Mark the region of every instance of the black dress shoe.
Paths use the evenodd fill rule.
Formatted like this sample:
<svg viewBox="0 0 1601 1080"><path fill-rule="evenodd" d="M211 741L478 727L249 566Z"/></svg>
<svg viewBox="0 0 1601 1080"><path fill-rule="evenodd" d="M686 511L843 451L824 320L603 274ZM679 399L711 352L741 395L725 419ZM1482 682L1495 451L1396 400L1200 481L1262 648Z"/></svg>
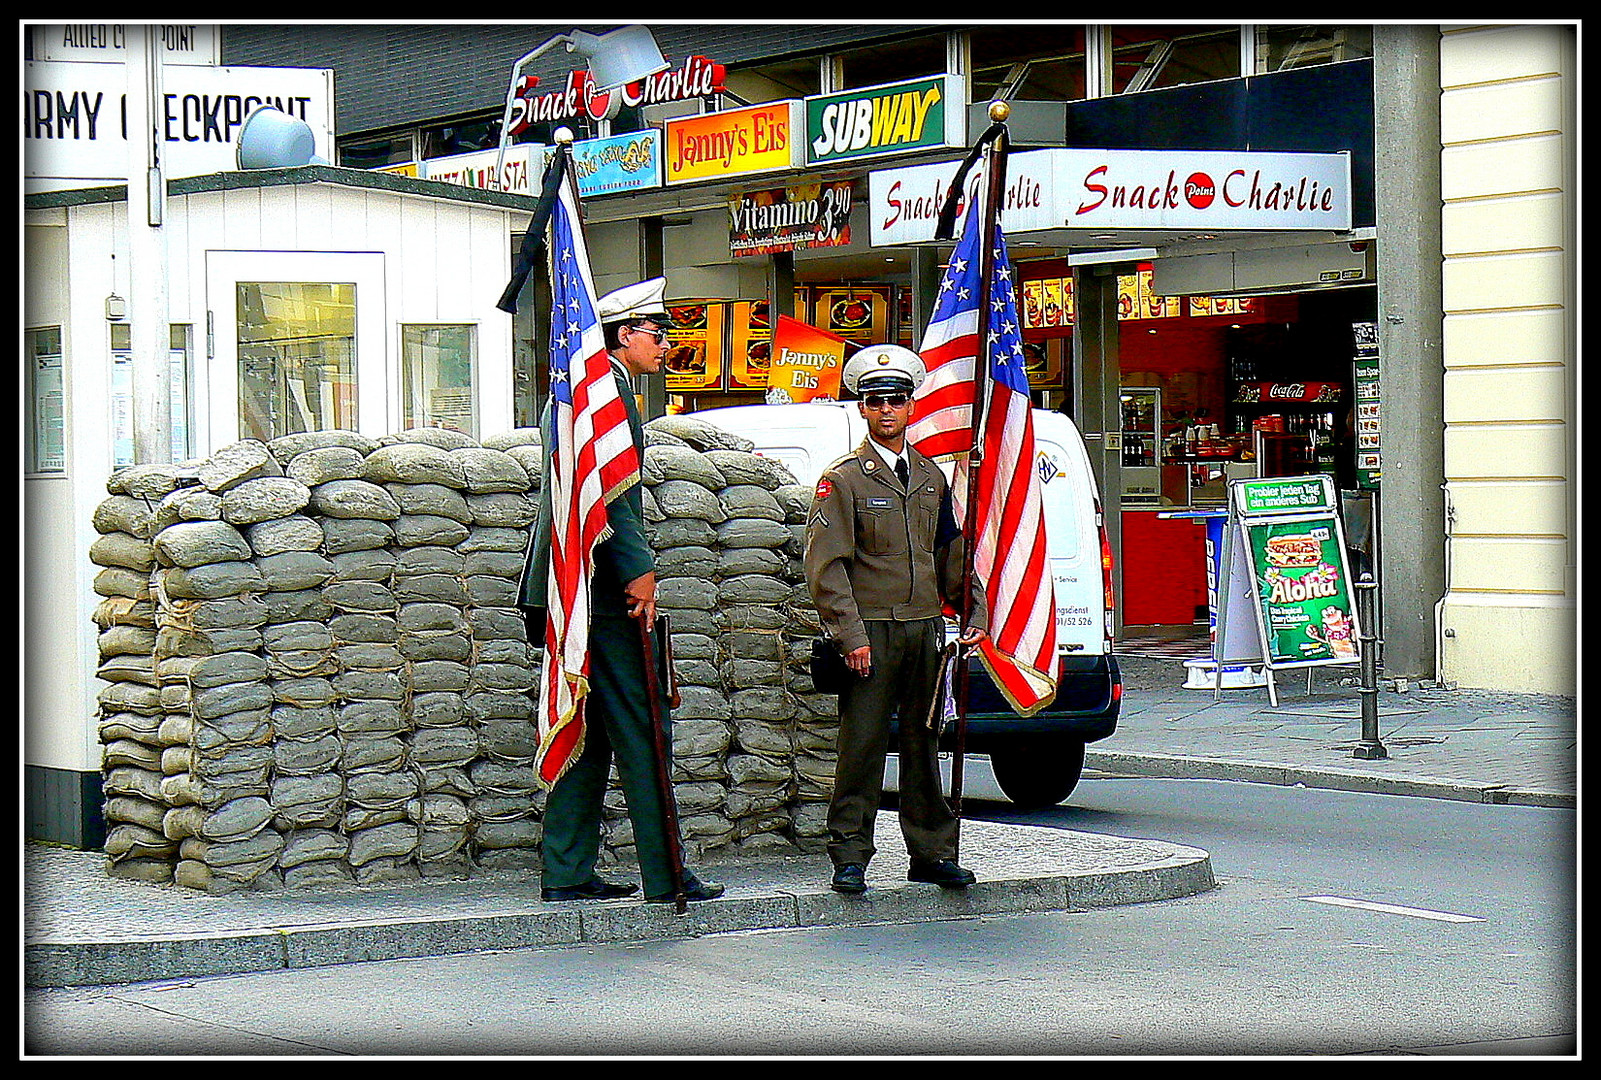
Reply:
<svg viewBox="0 0 1601 1080"><path fill-rule="evenodd" d="M589 881L578 885L562 887L547 887L541 889L541 899L548 902L588 899L609 899L625 897L637 892L638 886L631 883L625 884L608 882L598 878L593 878Z"/></svg>
<svg viewBox="0 0 1601 1080"><path fill-rule="evenodd" d="M911 862L908 874L908 881L936 884L944 888L960 889L976 883L975 875L948 858L935 861L915 860Z"/></svg>
<svg viewBox="0 0 1601 1080"><path fill-rule="evenodd" d="M864 877L865 873L865 868L864 864L847 863L839 865L835 868L830 887L835 891L843 893L856 894L864 892L866 888Z"/></svg>
<svg viewBox="0 0 1601 1080"><path fill-rule="evenodd" d="M684 895L685 899L690 902L712 900L724 894L725 888L722 884L710 882L701 882L693 873L685 871L683 875ZM653 903L667 903L676 901L676 894L670 892L656 895L647 895L646 900Z"/></svg>

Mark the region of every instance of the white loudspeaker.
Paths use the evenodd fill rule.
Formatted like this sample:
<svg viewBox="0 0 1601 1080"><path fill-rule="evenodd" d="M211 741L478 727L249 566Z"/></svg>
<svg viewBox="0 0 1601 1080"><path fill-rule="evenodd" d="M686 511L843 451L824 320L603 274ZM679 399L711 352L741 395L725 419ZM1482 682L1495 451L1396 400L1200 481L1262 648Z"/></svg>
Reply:
<svg viewBox="0 0 1601 1080"><path fill-rule="evenodd" d="M239 132L236 148L237 165L241 169L277 168L329 163L314 153L314 136L309 124L270 106L263 106L251 111Z"/></svg>
<svg viewBox="0 0 1601 1080"><path fill-rule="evenodd" d="M575 29L570 36L569 50L586 58L598 92L615 89L665 70L669 67L648 28L642 25L623 26L599 36Z"/></svg>

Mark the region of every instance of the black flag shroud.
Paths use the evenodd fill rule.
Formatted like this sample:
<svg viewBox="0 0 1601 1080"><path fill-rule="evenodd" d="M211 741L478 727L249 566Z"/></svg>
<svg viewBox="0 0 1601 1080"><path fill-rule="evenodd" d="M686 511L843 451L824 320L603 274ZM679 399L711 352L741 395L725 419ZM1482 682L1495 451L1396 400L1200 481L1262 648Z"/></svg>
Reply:
<svg viewBox="0 0 1601 1080"><path fill-rule="evenodd" d="M531 271L543 257L548 223L561 181L567 167L571 152L570 143L560 143L545 174L542 190L529 227L523 238L518 257L509 282L497 304L497 308L509 314L517 314L517 300Z"/></svg>
<svg viewBox="0 0 1601 1080"><path fill-rule="evenodd" d="M997 151L1004 156L1008 149L1007 127L1004 120L993 124L979 137L961 163L948 188L946 198L938 219L934 239L941 241L952 240L958 207L966 176L989 142L997 142Z"/></svg>

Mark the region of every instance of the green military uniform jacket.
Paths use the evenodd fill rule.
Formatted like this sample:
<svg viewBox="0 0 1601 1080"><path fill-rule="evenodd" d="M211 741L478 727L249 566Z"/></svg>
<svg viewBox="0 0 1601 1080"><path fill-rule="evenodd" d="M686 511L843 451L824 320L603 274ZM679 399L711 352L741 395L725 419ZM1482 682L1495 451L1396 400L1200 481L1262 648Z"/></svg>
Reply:
<svg viewBox="0 0 1601 1080"><path fill-rule="evenodd" d="M591 593L591 611L596 614L627 616L628 612L623 586L654 569L654 552L645 532L642 488L637 481L607 505L612 536L596 545ZM541 424L544 453L538 518L531 539L518 601L522 608L545 609L553 512L550 500L552 410L548 405ZM626 410L632 439L641 462L644 454L643 429L627 369L614 358L611 363Z"/></svg>
<svg viewBox="0 0 1601 1080"><path fill-rule="evenodd" d="M953 513L949 484L932 461L908 446L909 478L906 490L867 438L854 452L831 465L819 480L806 531L805 574L825 631L844 655L868 644L866 620L908 621L940 617L947 602L959 614L964 543ZM988 629L982 587L975 575L970 594L972 599L970 627Z"/></svg>

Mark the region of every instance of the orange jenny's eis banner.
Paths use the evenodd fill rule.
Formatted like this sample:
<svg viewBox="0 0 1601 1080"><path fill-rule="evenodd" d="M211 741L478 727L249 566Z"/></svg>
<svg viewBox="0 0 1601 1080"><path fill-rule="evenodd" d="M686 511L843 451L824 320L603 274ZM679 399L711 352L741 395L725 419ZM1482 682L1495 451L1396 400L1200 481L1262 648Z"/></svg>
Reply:
<svg viewBox="0 0 1601 1080"><path fill-rule="evenodd" d="M802 402L817 399L838 399L844 357L849 344L844 338L785 315L779 315L773 331L767 399L770 403Z"/></svg>

